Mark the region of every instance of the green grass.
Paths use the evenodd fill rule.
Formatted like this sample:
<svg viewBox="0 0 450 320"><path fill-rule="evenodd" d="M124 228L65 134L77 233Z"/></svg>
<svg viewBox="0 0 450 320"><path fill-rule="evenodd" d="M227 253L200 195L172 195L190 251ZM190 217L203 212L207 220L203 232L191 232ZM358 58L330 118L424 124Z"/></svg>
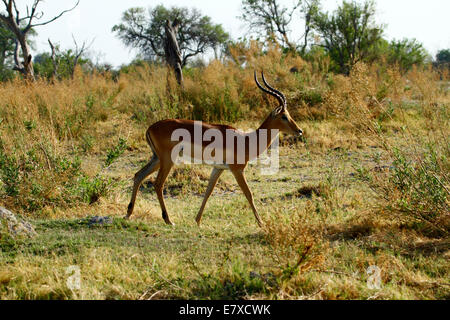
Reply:
<svg viewBox="0 0 450 320"><path fill-rule="evenodd" d="M252 165L247 171L247 177L261 215L266 222L275 221L291 234L292 221L304 221L312 234L320 235L320 250L315 251L321 259L303 261L300 269L292 271L299 255L292 250L303 243L285 242L275 242L269 230L259 229L248 205L229 173L225 173L207 206L201 229L196 225L194 219L201 203L210 168L179 169L168 181L168 188L179 180L191 175L191 183L181 185L177 191L166 193L166 203L175 227L166 226L163 222L157 200L149 185L141 188L135 212L130 222L122 219L131 190L131 177L147 157L144 153L128 152L114 164L108 174L115 179L127 179L109 197L91 206L83 206L67 213L67 218L33 219L38 236L32 239L0 238L0 298L16 299L249 299L253 298L276 299L306 298L319 299L449 299L448 247L445 239L428 239L397 228L381 217L373 217L368 213L376 198L367 185L366 175L387 158L381 149L367 148L348 151L338 149L324 154L314 151L308 152L302 143L281 150L281 171L275 176L262 176L258 167ZM381 269L382 290L372 290L367 287L367 267L375 265ZM77 265L81 272L81 290L67 289L67 267ZM87 223L90 216L112 216L112 225L91 226ZM100 157L95 160L101 165Z"/></svg>

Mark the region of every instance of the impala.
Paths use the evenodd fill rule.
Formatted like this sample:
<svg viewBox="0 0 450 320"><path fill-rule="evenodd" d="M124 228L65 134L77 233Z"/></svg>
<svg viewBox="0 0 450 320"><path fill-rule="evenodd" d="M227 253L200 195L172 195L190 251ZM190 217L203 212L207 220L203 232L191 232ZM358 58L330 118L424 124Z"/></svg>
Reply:
<svg viewBox="0 0 450 320"><path fill-rule="evenodd" d="M176 120L172 119L160 121L150 126L146 133L146 139L154 154L150 162L135 174L132 196L125 219L129 219L133 212L138 191L142 182L151 174L159 169L157 177L154 183L155 190L162 210L162 216L166 224L173 225L168 215L163 196L163 190L164 184L172 168L177 162L173 155L180 152L174 149L180 144L174 137L174 132L179 131L189 133L191 137L200 131L202 135L209 131L219 132L224 137L212 154L219 155L219 161L206 161L202 157L206 152L211 140L204 139L200 142L196 139L189 140L181 150L186 154L186 149L195 151L187 151L187 157L201 161L195 163L206 163L213 166L207 189L200 209L195 220L199 226L206 203L224 170L230 170L250 204L258 224L261 228L262 222L254 204L253 197L244 175L244 170L249 162L266 151L278 136L279 131L295 135L302 136L303 132L291 117L287 109L287 102L284 94L270 86L262 73L262 79L267 89L259 83L255 72L254 76L256 84L262 91L275 97L280 105L272 112L254 133L245 133L226 125L201 123L188 120ZM246 142L254 141L237 147L229 141L236 138ZM252 134L257 140L249 138ZM251 148L257 152L250 152ZM242 160L236 162L237 157ZM199 153L194 152L200 149ZM267 134L259 134L263 132Z"/></svg>

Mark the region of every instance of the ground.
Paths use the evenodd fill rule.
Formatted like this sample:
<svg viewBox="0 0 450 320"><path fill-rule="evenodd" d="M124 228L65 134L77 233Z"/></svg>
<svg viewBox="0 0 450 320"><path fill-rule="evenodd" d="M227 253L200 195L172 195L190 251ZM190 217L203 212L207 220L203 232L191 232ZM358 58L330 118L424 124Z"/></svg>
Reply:
<svg viewBox="0 0 450 320"><path fill-rule="evenodd" d="M203 166L177 168L168 180L165 194L170 216L176 226L166 226L162 219L159 205L151 184L154 175L141 187L135 211L130 221L123 220L131 192L133 175L150 159L149 149L143 144L125 154L106 171L120 184L112 194L93 205L31 219L39 236L32 238L9 239L1 242L0 263L0 298L12 299L229 299L446 299L450 297L448 240L429 238L391 225L389 216L375 216L376 196L367 183L371 172L390 169L392 164L383 150L367 141L350 138L334 146L318 147L322 142L310 136L305 143L283 137L280 152L280 171L274 175L261 175L261 166L251 165L245 173L260 213L268 228L259 228L246 200L229 172L223 175L205 210L201 227L195 223L195 217L200 206L211 168ZM301 221L313 244L304 262L300 251L306 248L286 245L273 231L276 220L285 221L286 233L299 231L289 221ZM67 282L74 275L69 266L79 267L80 287L70 289ZM86 169L100 167L102 159L92 155L82 160ZM112 217L111 223L97 224L88 223L93 216ZM380 283L376 285L377 272L371 273L370 266L379 271ZM314 123L305 123L306 129L314 127ZM303 267L295 268L297 259Z"/></svg>

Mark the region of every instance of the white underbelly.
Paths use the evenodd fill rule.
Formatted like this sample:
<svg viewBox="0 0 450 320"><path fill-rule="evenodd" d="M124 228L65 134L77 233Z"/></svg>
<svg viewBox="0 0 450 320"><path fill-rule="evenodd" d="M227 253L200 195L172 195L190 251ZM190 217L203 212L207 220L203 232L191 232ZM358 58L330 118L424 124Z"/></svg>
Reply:
<svg viewBox="0 0 450 320"><path fill-rule="evenodd" d="M180 154L178 151L171 155L176 159L172 159L175 164L198 164L209 165L214 167L218 169L229 170L229 165L225 163L222 154L216 156L211 155L210 152L204 152L201 148L197 155L190 150L194 150L195 146L190 144L189 145L182 142L179 146L182 146ZM189 146L189 152L185 152L185 145ZM194 157L191 156L194 155Z"/></svg>
<svg viewBox="0 0 450 320"><path fill-rule="evenodd" d="M230 169L228 164L224 163L223 162L223 161L219 162L213 159L198 159L183 155L182 157L178 157L178 158L175 162L175 164L180 165L180 164L191 165L196 165L194 164L201 165L208 165L218 169L226 170Z"/></svg>

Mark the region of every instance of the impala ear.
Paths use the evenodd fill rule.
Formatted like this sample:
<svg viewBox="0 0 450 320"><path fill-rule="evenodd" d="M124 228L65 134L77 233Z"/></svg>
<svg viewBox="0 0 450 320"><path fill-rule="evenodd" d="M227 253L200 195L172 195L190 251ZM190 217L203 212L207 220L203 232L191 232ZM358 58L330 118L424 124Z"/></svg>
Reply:
<svg viewBox="0 0 450 320"><path fill-rule="evenodd" d="M279 114L284 111L285 108L283 107L285 106L281 106L277 108L272 112L272 116L275 116Z"/></svg>

